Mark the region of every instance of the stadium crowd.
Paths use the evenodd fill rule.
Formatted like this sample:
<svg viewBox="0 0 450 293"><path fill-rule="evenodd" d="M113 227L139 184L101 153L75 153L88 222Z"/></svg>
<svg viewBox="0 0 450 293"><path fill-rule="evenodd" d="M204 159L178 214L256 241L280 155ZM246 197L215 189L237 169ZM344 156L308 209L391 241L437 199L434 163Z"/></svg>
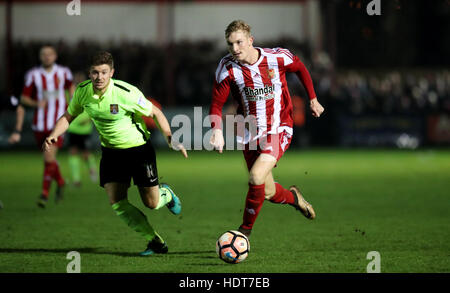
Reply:
<svg viewBox="0 0 450 293"><path fill-rule="evenodd" d="M271 47L275 44L288 48L301 58L311 72L317 93L325 102L334 106L333 111L354 115L371 114L409 114L443 112L450 113L450 73L449 69L435 70L418 70L414 69L394 70L371 69L357 70L343 70L334 66L325 52L312 52L308 45L289 40L280 40L273 43L258 44L262 47ZM213 78L218 59L228 53L215 42L207 41L196 42L188 41L181 42L162 48L150 43L126 41L104 44L88 41L81 41L73 45L61 41L56 45L59 55L58 63L68 66L74 72L85 72L89 56L97 50L108 48L115 57L118 70L116 78L126 80L141 87L143 92L160 99L161 104L171 106L207 105L210 101ZM22 87L25 70L34 64L38 64L37 53L43 42L16 42L14 46L14 90L19 93ZM292 94L305 97L305 93L294 75L288 77ZM165 100L171 89L174 96L172 100Z"/></svg>

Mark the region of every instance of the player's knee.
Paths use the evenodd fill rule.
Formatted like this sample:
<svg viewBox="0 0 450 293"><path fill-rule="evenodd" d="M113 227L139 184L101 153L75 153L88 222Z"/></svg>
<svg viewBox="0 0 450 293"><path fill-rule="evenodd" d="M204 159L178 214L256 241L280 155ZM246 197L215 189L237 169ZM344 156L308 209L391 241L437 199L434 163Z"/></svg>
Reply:
<svg viewBox="0 0 450 293"><path fill-rule="evenodd" d="M251 170L249 174L249 183L253 185L260 185L265 183L265 177L263 173L257 171Z"/></svg>
<svg viewBox="0 0 450 293"><path fill-rule="evenodd" d="M145 188L139 188L139 190L143 204L148 208L150 209L154 209L158 206L159 200L159 189Z"/></svg>

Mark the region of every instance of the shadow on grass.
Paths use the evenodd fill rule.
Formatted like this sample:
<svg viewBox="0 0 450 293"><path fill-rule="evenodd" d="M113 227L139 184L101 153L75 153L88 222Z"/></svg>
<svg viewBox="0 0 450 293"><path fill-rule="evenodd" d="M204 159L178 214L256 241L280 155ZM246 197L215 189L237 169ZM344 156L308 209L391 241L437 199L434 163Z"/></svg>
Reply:
<svg viewBox="0 0 450 293"><path fill-rule="evenodd" d="M62 253L66 254L71 251L76 251L82 254L112 255L126 257L136 257L143 258L139 254L139 252L132 252L110 251L106 251L99 247L76 247L74 248L0 248L0 254L5 253ZM215 253L215 251L207 250L203 251L181 251L169 252L165 255L185 255L206 254ZM152 257L164 256L160 254L155 254L157 255L152 255ZM206 256L203 258L214 258L212 257Z"/></svg>

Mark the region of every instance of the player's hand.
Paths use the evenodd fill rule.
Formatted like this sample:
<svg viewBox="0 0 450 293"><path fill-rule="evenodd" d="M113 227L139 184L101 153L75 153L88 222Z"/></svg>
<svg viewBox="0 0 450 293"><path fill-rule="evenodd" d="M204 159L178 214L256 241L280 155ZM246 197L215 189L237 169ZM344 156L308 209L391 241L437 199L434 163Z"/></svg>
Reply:
<svg viewBox="0 0 450 293"><path fill-rule="evenodd" d="M47 99L44 99L37 102L37 107L40 108L45 108L47 104Z"/></svg>
<svg viewBox="0 0 450 293"><path fill-rule="evenodd" d="M223 151L224 141L223 133L221 129L214 129L210 139L210 144L220 153L224 152Z"/></svg>
<svg viewBox="0 0 450 293"><path fill-rule="evenodd" d="M170 148L177 151L181 151L182 154L185 158L189 158L188 157L187 151L182 144L178 142L174 143L173 143L171 135L170 135L166 137L169 148Z"/></svg>
<svg viewBox="0 0 450 293"><path fill-rule="evenodd" d="M12 133L8 139L8 143L10 144L14 144L19 142L21 139L21 134L17 132L13 132L15 133Z"/></svg>
<svg viewBox="0 0 450 293"><path fill-rule="evenodd" d="M51 145L57 142L58 140L58 138L53 136L48 136L45 140L42 146L42 150L45 151L51 150L50 149Z"/></svg>
<svg viewBox="0 0 450 293"><path fill-rule="evenodd" d="M182 155L186 158L188 158L187 150L184 147L181 143L179 143L174 145L173 144L172 149L179 151L177 150L181 151Z"/></svg>
<svg viewBox="0 0 450 293"><path fill-rule="evenodd" d="M317 98L315 98L310 101L310 107L313 116L318 118L324 111L324 109L322 105L318 102Z"/></svg>

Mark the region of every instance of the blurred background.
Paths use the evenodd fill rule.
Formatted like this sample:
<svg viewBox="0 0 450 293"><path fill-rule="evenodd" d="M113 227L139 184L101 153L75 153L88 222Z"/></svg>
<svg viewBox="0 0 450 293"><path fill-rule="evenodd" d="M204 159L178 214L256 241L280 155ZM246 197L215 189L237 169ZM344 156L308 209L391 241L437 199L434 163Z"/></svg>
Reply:
<svg viewBox="0 0 450 293"><path fill-rule="evenodd" d="M295 132L292 147L385 147L414 149L420 147L448 147L450 143L450 0L417 1L395 0L380 0L381 14L369 16L366 9L370 1L345 0L249 1L120 1L80 0L79 15L68 15L67 6L75 1L46 0L42 1L2 0L0 6L0 148L9 149L7 140L14 127L16 99L20 98L26 71L39 64L38 49L44 44L53 44L59 53L57 63L69 67L73 74L86 73L89 57L97 50L109 50L115 58L115 77L135 85L160 105L170 121L173 116L181 113L193 117L194 107L201 107L205 117L208 113L215 70L221 58L227 54L224 33L226 26L235 19L243 19L251 25L256 47L287 47L304 62L311 74L319 100L326 110L321 119L313 119L308 108L308 97L295 75L288 75L288 81L295 110ZM20 148L35 148L31 127L33 112L28 108ZM164 145L163 139L155 130L155 145ZM99 147L97 135L92 134L92 145Z"/></svg>

